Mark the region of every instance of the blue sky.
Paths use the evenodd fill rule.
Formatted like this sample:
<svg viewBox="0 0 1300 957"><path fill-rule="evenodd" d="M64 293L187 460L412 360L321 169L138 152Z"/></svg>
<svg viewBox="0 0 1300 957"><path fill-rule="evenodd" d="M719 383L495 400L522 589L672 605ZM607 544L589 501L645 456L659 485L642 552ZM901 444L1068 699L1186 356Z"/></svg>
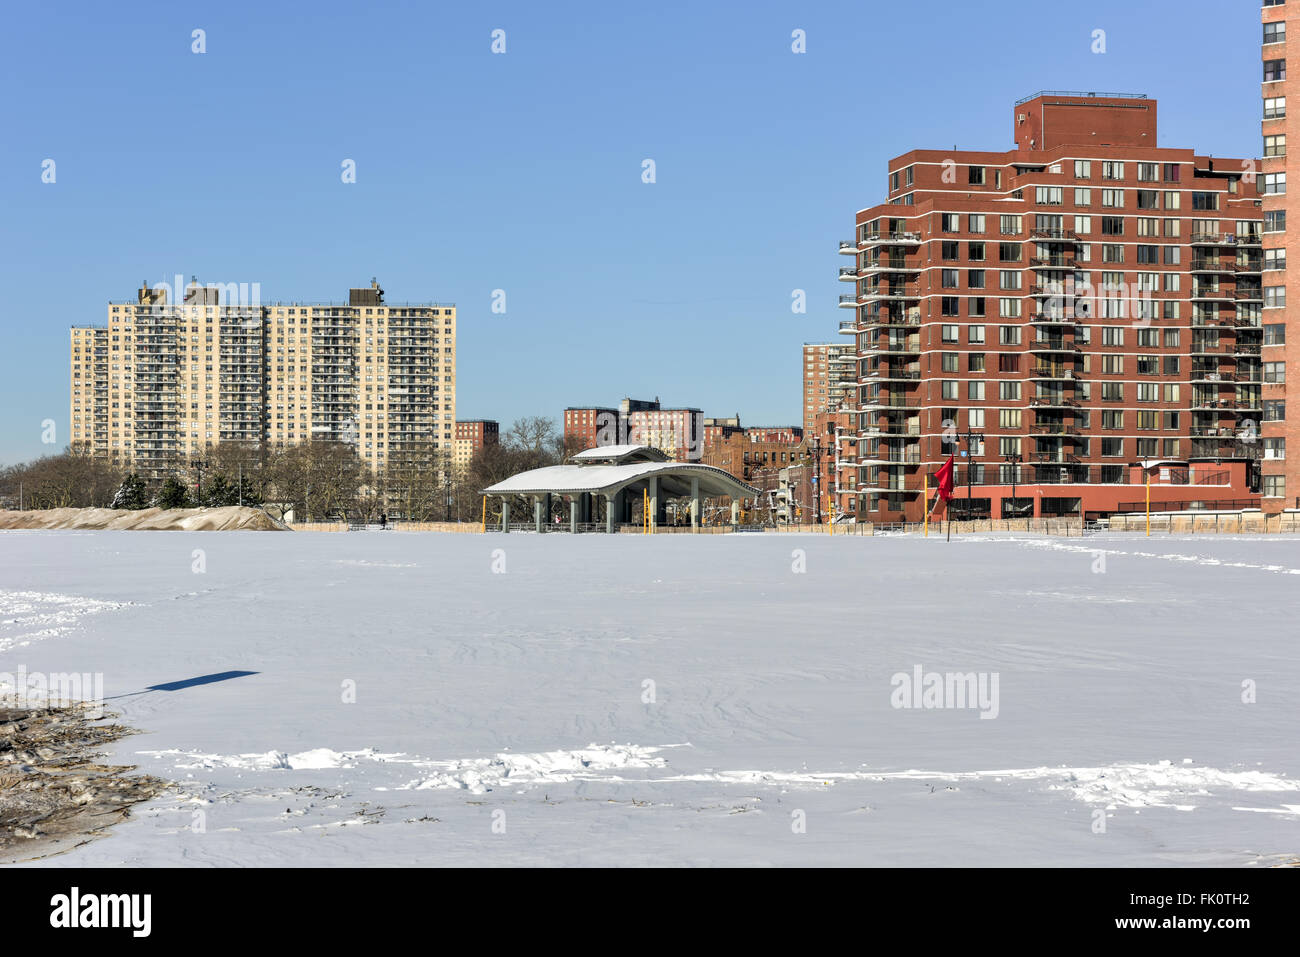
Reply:
<svg viewBox="0 0 1300 957"><path fill-rule="evenodd" d="M884 198L886 160L913 148L1008 149L1013 101L1041 89L1145 92L1160 100L1160 143L1229 157L1259 154L1259 5L1239 2L1091 2L1087 4L857 3L446 4L418 3L12 3L0 31L0 280L0 465L61 449L68 437L68 325L104 321L106 303L179 273L214 282L260 282L263 299L338 300L376 275L392 301L453 301L459 306L458 416L511 419L637 395L767 425L800 423L800 343L836 339L838 240L851 237L854 211ZM57 448L41 444L42 420L57 422ZM791 313L792 289L807 290L807 314ZM342 160L356 160L357 183L340 182ZM491 53L491 31L506 30L506 54ZM807 53L791 53L792 30L806 30ZM191 53L193 29L206 30L206 54ZM506 314L491 312L492 290L506 290ZM55 159L57 182L41 183L41 162ZM644 158L656 161L657 183L640 181ZM1095 29L1105 30L1106 53L1091 52Z"/></svg>

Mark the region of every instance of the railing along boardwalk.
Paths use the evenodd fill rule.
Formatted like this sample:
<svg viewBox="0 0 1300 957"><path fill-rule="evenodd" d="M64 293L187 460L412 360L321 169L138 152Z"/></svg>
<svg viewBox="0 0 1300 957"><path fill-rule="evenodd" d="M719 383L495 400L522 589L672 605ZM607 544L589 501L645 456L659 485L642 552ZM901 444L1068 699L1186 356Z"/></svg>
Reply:
<svg viewBox="0 0 1300 957"><path fill-rule="evenodd" d="M1158 514L1153 510L1150 520L1150 531L1171 534L1247 534L1300 533L1300 511L1267 516L1260 512L1241 512ZM957 521L951 522L951 535L1022 532L1065 537L1077 537L1105 531L1145 534L1148 525L1144 512L1111 516L1105 523L1082 521L1076 517ZM653 535L784 534L811 534L866 537L881 535L922 535L924 523L862 523L846 524L817 524L761 525L757 524L689 526L658 526ZM367 531L481 534L484 530L479 522L398 522L381 529L377 524L330 522L297 523L289 526L294 531L327 532ZM929 536L948 536L950 523L936 519L929 524ZM640 523L615 525L614 534L647 534ZM511 523L510 534L538 534L533 522ZM578 525L579 534L608 534L604 523ZM543 535L571 534L568 523L548 525ZM500 534L499 523L487 523L486 532Z"/></svg>

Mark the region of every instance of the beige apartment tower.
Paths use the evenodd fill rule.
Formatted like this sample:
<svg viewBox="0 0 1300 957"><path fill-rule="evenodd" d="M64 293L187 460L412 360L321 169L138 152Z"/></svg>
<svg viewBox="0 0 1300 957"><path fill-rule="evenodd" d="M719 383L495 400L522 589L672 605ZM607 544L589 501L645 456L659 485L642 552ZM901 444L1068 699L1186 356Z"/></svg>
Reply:
<svg viewBox="0 0 1300 957"><path fill-rule="evenodd" d="M260 303L230 287L202 286L192 280L177 303L166 285L140 287L135 301L109 303L106 326L74 327L71 331L70 407L72 444L156 478L221 442L240 442L267 448L320 439L352 443L365 463L377 469L401 465L413 455L454 448L456 307L439 303L387 304L378 282L350 290L347 303Z"/></svg>

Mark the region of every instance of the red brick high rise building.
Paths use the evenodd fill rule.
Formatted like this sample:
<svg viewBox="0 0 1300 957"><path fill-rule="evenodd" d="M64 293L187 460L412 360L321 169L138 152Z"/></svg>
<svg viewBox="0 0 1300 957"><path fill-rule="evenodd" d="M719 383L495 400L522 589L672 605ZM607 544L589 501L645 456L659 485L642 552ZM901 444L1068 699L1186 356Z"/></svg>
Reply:
<svg viewBox="0 0 1300 957"><path fill-rule="evenodd" d="M1288 334L1287 298L1300 309L1300 288L1290 281L1286 260L1289 249L1297 257L1295 240L1300 223L1293 214L1290 230L1287 225L1288 210L1287 175L1290 164L1287 152L1288 133L1293 144L1300 142L1297 132L1292 132L1300 112L1288 116L1287 40L1288 6L1279 0L1265 1L1262 11L1262 114L1263 160L1259 186L1263 203L1263 310L1262 369L1263 377L1262 446L1262 503L1265 511L1275 512L1284 507L1300 507L1300 468L1295 458L1286 459L1288 437L1293 451L1300 447L1300 401L1292 399L1288 418L1286 368L1290 364L1293 384L1300 365L1300 327ZM1300 15L1300 4L1293 1L1289 10Z"/></svg>
<svg viewBox="0 0 1300 957"><path fill-rule="evenodd" d="M856 342L857 383L851 411L856 420L857 517L867 521L919 520L924 478L954 453L959 464L957 515L968 510L977 517L1109 514L1141 502L1148 477L1155 506L1194 502L1258 504L1263 336L1262 220L1253 161L1199 156L1192 149L1158 147L1156 102L1141 95L1047 93L1021 100L1013 109L1016 148L1007 152L912 150L888 163L888 200L857 213L855 238L840 245L855 265L840 276L857 287L840 302L855 315L840 328Z"/></svg>

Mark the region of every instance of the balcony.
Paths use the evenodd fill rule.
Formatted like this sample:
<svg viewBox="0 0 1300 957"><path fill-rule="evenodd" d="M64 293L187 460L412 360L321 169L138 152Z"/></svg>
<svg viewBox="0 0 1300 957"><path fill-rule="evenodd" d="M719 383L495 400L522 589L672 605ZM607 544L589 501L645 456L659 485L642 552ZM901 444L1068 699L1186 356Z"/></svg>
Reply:
<svg viewBox="0 0 1300 957"><path fill-rule="evenodd" d="M1074 269L1076 264L1074 255L1065 256L1057 255L1059 256L1034 257L1029 260L1032 267L1036 269Z"/></svg>
<svg viewBox="0 0 1300 957"><path fill-rule="evenodd" d="M1232 291L1225 289L1214 289L1210 288L1193 286L1189 296L1193 300L1225 301L1232 298Z"/></svg>
<svg viewBox="0 0 1300 957"><path fill-rule="evenodd" d="M870 261L863 264L859 274L863 276L900 272L919 272L922 268L919 263L909 264L905 259L891 258L886 260Z"/></svg>
<svg viewBox="0 0 1300 957"><path fill-rule="evenodd" d="M1076 374L1073 369L1068 369L1064 365L1052 364L1036 364L1031 371L1031 378L1036 379L1061 380L1071 380L1076 378Z"/></svg>
<svg viewBox="0 0 1300 957"><path fill-rule="evenodd" d="M858 297L854 294L840 294L838 304L840 308L851 308L856 309L858 306Z"/></svg>
<svg viewBox="0 0 1300 957"><path fill-rule="evenodd" d="M838 277L840 281L856 281L859 277L859 272L857 266L851 266L847 267L840 267Z"/></svg>
<svg viewBox="0 0 1300 957"><path fill-rule="evenodd" d="M1194 273L1236 273L1238 264L1229 260L1222 260L1206 257L1194 257L1189 266L1190 271Z"/></svg>
<svg viewBox="0 0 1300 957"><path fill-rule="evenodd" d="M883 368L863 373L863 381L906 381L913 382L921 380L920 370Z"/></svg>
<svg viewBox="0 0 1300 957"><path fill-rule="evenodd" d="M844 320L839 322L839 334L856 334L857 330L857 320Z"/></svg>
<svg viewBox="0 0 1300 957"><path fill-rule="evenodd" d="M1045 326L1049 325L1072 326L1078 325L1076 317L1070 317L1041 313L1030 315L1030 321L1032 324Z"/></svg>
<svg viewBox="0 0 1300 957"><path fill-rule="evenodd" d="M1036 339L1030 342L1028 352L1035 353L1062 352L1077 353L1082 351L1078 345L1072 342L1068 342L1062 337L1050 337L1043 339Z"/></svg>
<svg viewBox="0 0 1300 957"><path fill-rule="evenodd" d="M884 232L868 234L861 240L862 244L869 247L878 245L893 246L917 246L923 241L919 232Z"/></svg>
<svg viewBox="0 0 1300 957"><path fill-rule="evenodd" d="M1074 242L1078 240L1078 235L1074 230L1070 230L1055 228L1044 228L1042 229L1031 229L1029 234L1030 238L1057 241Z"/></svg>
<svg viewBox="0 0 1300 957"><path fill-rule="evenodd" d="M899 285L889 287L864 290L859 294L859 301L863 303L883 301L891 301L914 300L920 298L919 287L912 285Z"/></svg>
<svg viewBox="0 0 1300 957"><path fill-rule="evenodd" d="M839 244L839 253L847 255L857 255L859 251L859 247L856 243L849 241L841 241Z"/></svg>

